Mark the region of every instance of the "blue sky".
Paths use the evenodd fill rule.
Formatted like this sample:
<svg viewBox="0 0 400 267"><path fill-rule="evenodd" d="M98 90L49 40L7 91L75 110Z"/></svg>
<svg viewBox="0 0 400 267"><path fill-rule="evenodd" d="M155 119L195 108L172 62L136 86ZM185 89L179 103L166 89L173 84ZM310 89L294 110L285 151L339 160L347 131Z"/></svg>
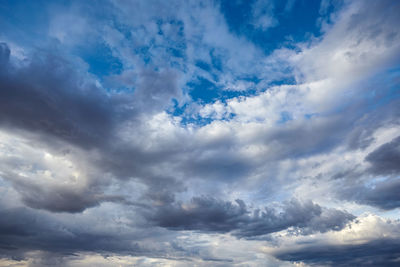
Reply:
<svg viewBox="0 0 400 267"><path fill-rule="evenodd" d="M299 0L165 1L123 1L119 0L85 1L5 1L0 3L0 266L7 266L302 266L397 266L400 256L400 219L398 215L400 182L400 85L400 3L396 1Z"/></svg>

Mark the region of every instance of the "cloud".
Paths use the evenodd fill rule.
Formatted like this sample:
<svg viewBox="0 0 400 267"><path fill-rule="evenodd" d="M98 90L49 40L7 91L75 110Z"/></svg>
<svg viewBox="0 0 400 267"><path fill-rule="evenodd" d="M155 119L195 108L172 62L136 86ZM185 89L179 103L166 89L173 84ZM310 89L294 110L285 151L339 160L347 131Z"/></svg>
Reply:
<svg viewBox="0 0 400 267"><path fill-rule="evenodd" d="M7 207L0 205L0 264L5 264L9 260L15 264L23 264L27 262L32 266L54 265L61 266L74 266L74 262L80 262L81 266L92 266L91 257L115 257L122 258L127 257L126 262L122 260L121 264L131 264L136 261L140 264L146 262L180 262L185 264L195 262L206 265L211 262L217 264L232 263L231 259L215 254L206 245L182 238L177 238L177 235L161 230L149 229L147 225L140 225L137 214L114 205L108 207L103 206L96 212L88 212L83 215L73 214L56 214L23 207ZM115 263L114 258L110 264Z"/></svg>
<svg viewBox="0 0 400 267"><path fill-rule="evenodd" d="M309 246L303 249L288 251L276 255L277 258L282 260L296 262L304 262L313 266L352 266L356 265L367 266L397 266L400 255L400 243L398 239L394 239L386 238L387 239L375 240L362 244L357 244L337 246L338 245Z"/></svg>
<svg viewBox="0 0 400 267"><path fill-rule="evenodd" d="M366 156L365 160L371 164L370 171L375 174L381 175L390 174L398 174L400 171L400 137L397 137L390 142L382 145L378 148Z"/></svg>
<svg viewBox="0 0 400 267"><path fill-rule="evenodd" d="M112 118L115 113L109 99L94 82L89 82L78 75L74 70L74 65L52 52L39 52L31 56L31 61L20 68L9 65L1 70L0 77L1 93L0 122L3 127L15 127L61 139L85 147L90 147L100 144L102 139L109 135L114 123ZM7 46L3 44L3 51L7 51Z"/></svg>
<svg viewBox="0 0 400 267"><path fill-rule="evenodd" d="M307 43L302 47L302 51L291 59L295 67L297 82L318 82L324 86L310 86L308 95L305 99L311 106L320 111L329 110L342 104L349 100L354 102L358 92L365 90L371 91L367 84L358 87L360 82L397 65L400 56L399 43L400 33L395 25L399 25L400 21L397 14L400 9L399 4L388 1L380 1L367 6L359 1L347 3L343 9L334 16L335 20L330 24L322 38L316 43ZM355 97L345 98L351 94ZM384 87L384 82L379 84Z"/></svg>
<svg viewBox="0 0 400 267"><path fill-rule="evenodd" d="M170 70L165 70L157 72L153 70L144 70L139 74L140 80L138 86L134 93L133 97L138 104L139 105L138 109L142 112L154 109L155 112L159 112L164 110L170 105L173 98L177 99L181 98L181 91L179 91L177 83L177 74Z"/></svg>
<svg viewBox="0 0 400 267"><path fill-rule="evenodd" d="M255 210L252 215L242 200L236 200L236 203L204 197L198 197L192 199L190 203L176 203L158 208L155 214L147 215L149 219L159 226L175 230L190 230L212 232L232 232L233 235L245 238L251 238L272 233L281 231L293 227L295 232L302 234L309 234L315 232L323 232L342 229L347 223L356 217L346 212L333 209L325 209L310 201L302 203L294 199L281 205L280 209L267 207L263 210Z"/></svg>
<svg viewBox="0 0 400 267"><path fill-rule="evenodd" d="M253 24L255 28L259 28L264 31L269 28L272 27L276 26L278 23L277 19L273 16L274 2L272 1L263 1L257 0L252 3L252 24ZM290 5L292 4L288 3L286 4Z"/></svg>
<svg viewBox="0 0 400 267"><path fill-rule="evenodd" d="M79 68L67 58L57 54L56 51L34 51L28 60L20 66L8 64L0 72L0 118L1 134L6 133L3 146L11 148L15 153L11 156L4 150L1 155L4 159L1 176L11 182L28 206L58 212L81 212L87 208L96 206L105 201L121 201L125 198L116 195L108 196L101 191L114 179L124 179L137 175L151 188L156 189L150 184L160 184L159 175L149 171L143 171L157 156L153 153L146 153L142 147L135 147L130 144L116 144L115 139L121 126L127 121L141 124L140 116L149 116L166 108L173 97L178 97L175 74L167 70L142 73L138 89L131 95L124 93L109 94L87 74L78 73L74 68ZM2 57L8 59L10 50L4 42L1 46ZM18 133L13 141L10 133ZM46 157L55 159L51 165ZM47 175L57 179L42 179ZM22 168L26 171L25 175L20 176ZM172 195L168 191L164 195ZM58 170L61 166L63 173ZM98 171L104 169L103 174Z"/></svg>
<svg viewBox="0 0 400 267"><path fill-rule="evenodd" d="M81 212L88 208L100 205L100 203L108 201L113 202L124 202L124 198L120 196L114 196L106 195L94 187L86 188L60 186L40 185L32 183L13 177L12 180L14 188L21 194L22 200L28 207L39 209L44 209L53 212L63 212L76 213Z"/></svg>
<svg viewBox="0 0 400 267"><path fill-rule="evenodd" d="M88 231L74 227L69 226L52 218L44 213L38 213L26 208L14 208L4 209L3 206L0 210L0 236L1 234L0 249L2 255L15 255L21 257L28 251L37 250L46 251L52 253L58 253L66 255L81 251L100 252L106 252L131 253L141 250L135 242L131 242L125 233L126 238L116 235L116 233L99 233Z"/></svg>
<svg viewBox="0 0 400 267"><path fill-rule="evenodd" d="M306 14L319 36L301 32L308 26L279 11L297 14L298 3L290 0L283 3L262 1L238 2L200 1L148 1L144 2L104 1L95 5L80 2L43 4L43 8L26 11L21 3L6 3L0 7L0 18L6 28L0 37L0 258L26 259L26 264L75 266L112 265L207 265L291 266L291 260L313 265L392 265L398 246L398 221L394 209L399 208L399 106L399 4L384 0L367 4L361 1L322 1L308 9L320 14ZM276 31L285 36L293 31L310 38L299 43L276 41L273 35L256 35ZM359 215L366 211L377 213L392 220Z"/></svg>
<svg viewBox="0 0 400 267"><path fill-rule="evenodd" d="M339 194L340 195L361 204L374 206L384 210L389 210L394 209L400 207L400 198L397 192L400 188L400 180L396 178L389 178L383 181L378 181L368 186L364 185L358 186L350 186L341 191Z"/></svg>
<svg viewBox="0 0 400 267"><path fill-rule="evenodd" d="M304 263L313 266L349 266L357 264L364 266L395 266L398 264L399 252L399 220L388 220L372 214L363 214L340 231L334 231L307 236L285 237L281 239L279 247L265 247L265 251L272 253L276 257L282 260L300 263Z"/></svg>
<svg viewBox="0 0 400 267"><path fill-rule="evenodd" d="M342 179L341 186L337 190L337 196L350 200L360 204L373 206L385 210L391 210L400 206L400 200L397 193L399 189L400 183L397 176L399 169L397 168L399 160L398 148L399 138L395 132L376 144L374 145L384 132L379 135L375 134L370 134L370 138L376 142L370 142L369 146L362 148L368 150L364 154L364 160L357 164L360 166L341 173L337 173L334 177L336 179ZM360 168L361 165L365 167Z"/></svg>

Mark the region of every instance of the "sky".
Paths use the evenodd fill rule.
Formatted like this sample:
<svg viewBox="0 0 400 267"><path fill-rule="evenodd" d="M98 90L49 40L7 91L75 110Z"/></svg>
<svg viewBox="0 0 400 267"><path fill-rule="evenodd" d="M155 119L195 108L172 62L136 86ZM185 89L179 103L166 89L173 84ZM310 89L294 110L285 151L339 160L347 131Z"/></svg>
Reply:
<svg viewBox="0 0 400 267"><path fill-rule="evenodd" d="M100 0L86 1L2 0L0 4L0 266L122 267L133 266L265 266L269 267L342 266L400 266L400 1L392 0L215 0L211 1L155 0Z"/></svg>

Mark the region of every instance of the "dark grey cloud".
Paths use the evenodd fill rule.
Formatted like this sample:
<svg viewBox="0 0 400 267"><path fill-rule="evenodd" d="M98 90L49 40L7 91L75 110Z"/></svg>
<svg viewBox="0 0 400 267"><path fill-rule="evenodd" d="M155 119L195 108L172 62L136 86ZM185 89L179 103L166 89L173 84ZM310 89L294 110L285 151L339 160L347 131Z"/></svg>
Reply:
<svg viewBox="0 0 400 267"><path fill-rule="evenodd" d="M232 202L219 201L213 198L199 197L197 198L193 198L191 202L186 205L180 203L176 203L158 208L155 214L150 215L149 218L159 226L177 230L194 230L227 232L235 229L239 224L247 219L247 209L243 201L237 199L236 204L230 203Z"/></svg>
<svg viewBox="0 0 400 267"><path fill-rule="evenodd" d="M94 80L84 74L79 74L85 70L76 65L57 48L50 48L46 50L35 50L22 66L17 67L9 63L10 50L6 43L0 43L0 60L5 63L0 70L0 127L15 127L34 132L50 137L54 137L85 148L104 148L112 142L116 127L128 119L133 121L138 114L148 114L165 109L172 99L180 96L177 84L177 74L167 69L158 71L152 70L143 70L134 93L108 94L105 89L98 86Z"/></svg>
<svg viewBox="0 0 400 267"><path fill-rule="evenodd" d="M42 209L53 212L63 212L76 213L81 212L88 208L97 206L104 202L113 202L126 203L125 199L120 196L114 196L106 195L102 192L102 188L94 185L92 186L82 188L76 187L71 187L63 185L47 185L45 186L14 177L14 179L11 179L14 187L20 194L22 200L26 206L37 209Z"/></svg>
<svg viewBox="0 0 400 267"><path fill-rule="evenodd" d="M400 180L396 177L400 172L400 137L396 137L391 141L380 146L366 156L365 161L370 163L370 167L363 171L349 170L343 173L338 173L335 178L340 178L344 180L341 188L337 190L337 196L354 201L361 204L373 206L385 210L390 210L400 207L400 196L398 193L400 189ZM362 179L363 176L381 178L369 183L364 179Z"/></svg>
<svg viewBox="0 0 400 267"><path fill-rule="evenodd" d="M141 256L148 258L167 259L191 262L196 259L208 262L233 262L230 258L217 257L207 250L202 251L200 247L193 246L185 247L175 239L176 235L148 228L136 228L132 225L121 225L118 217L100 217L101 222L94 222L90 215L83 219L77 215L65 214L61 217L45 212L23 207L9 208L0 206L0 263L3 258L18 260L30 259L37 263L28 266L71 266L67 263L73 259L78 259L87 253L88 255L99 254L106 257L114 255Z"/></svg>
<svg viewBox="0 0 400 267"><path fill-rule="evenodd" d="M27 208L7 208L9 209L0 208L0 255L9 255L23 258L24 252L35 250L39 250L66 255L70 255L77 252L87 251L89 252L108 253L117 252L122 254L127 253L133 255L141 250L135 241L135 237L126 233L123 236L113 232L99 232L82 228L68 226L60 221L52 219L44 213L35 212Z"/></svg>
<svg viewBox="0 0 400 267"><path fill-rule="evenodd" d="M350 186L343 188L339 191L338 195L345 198L356 202L361 204L373 206L385 210L389 210L394 209L400 207L400 197L399 193L400 187L400 179L396 178L389 178L383 181L378 181L373 184L368 186L362 185L356 185Z"/></svg>
<svg viewBox="0 0 400 267"><path fill-rule="evenodd" d="M362 118L361 120L359 120L357 124L353 126L354 128L349 133L347 137L347 144L350 150L351 149L364 149L368 147L374 140L373 136L373 130L376 128L369 127L365 127L365 125L370 125L365 123L361 125L360 121L362 122Z"/></svg>
<svg viewBox="0 0 400 267"><path fill-rule="evenodd" d="M400 241L397 239L386 238L369 241L363 244L337 245L324 245L306 246L300 249L286 250L281 251L275 254L275 257L281 260L295 262L304 262L312 266L380 266L384 267L389 266L398 266L399 264L398 260L400 256Z"/></svg>
<svg viewBox="0 0 400 267"><path fill-rule="evenodd" d="M114 122L113 117L117 114L110 100L103 91L95 83L84 79L74 70L75 66L70 62L57 54L58 51L36 51L25 65L21 67L15 67L11 64L6 64L4 68L0 68L0 127L15 127L57 138L88 148L99 145L110 136ZM2 61L6 60L9 53L7 45L3 43L1 47Z"/></svg>
<svg viewBox="0 0 400 267"><path fill-rule="evenodd" d="M387 210L394 209L400 207L400 179L391 179L377 184L372 188L367 189L363 191L361 189L362 194L361 197L356 201L358 201L364 204L375 206Z"/></svg>
<svg viewBox="0 0 400 267"><path fill-rule="evenodd" d="M152 190L163 193L148 193L149 198L173 198L173 189L181 190L174 178L170 177L164 178L154 174L148 167L165 160L170 152L145 152L143 148L121 143L116 134L117 128L127 120L135 126L142 124L139 115L151 114L164 109L173 97L179 97L176 81L178 75L168 70L156 71L144 70L134 93L121 93L111 94L97 85L93 79L85 74L79 73L80 67L75 65L56 48L52 47L46 50L35 50L23 64L17 66L9 62L10 50L6 43L0 43L0 59L4 64L0 71L0 127L10 132L17 131L21 134L29 133L28 138L39 147L44 147L57 154L77 148L87 151L96 151L95 155L81 156L75 160L84 162L89 166L93 166L118 179L124 180L134 177L138 178ZM58 212L80 212L87 208L96 206L105 201L121 201L123 197L113 196L106 196L101 192L108 183L102 174L96 173L89 176L90 183L84 188L76 188L45 186L21 180L11 175L4 177L11 181L27 206Z"/></svg>
<svg viewBox="0 0 400 267"><path fill-rule="evenodd" d="M374 174L381 175L396 174L400 174L400 136L387 143L382 145L372 152L364 159L371 164L370 171Z"/></svg>
<svg viewBox="0 0 400 267"><path fill-rule="evenodd" d="M190 203L176 203L159 207L155 213L147 215L148 219L159 226L174 230L189 230L224 233L229 232L238 237L251 238L276 232L293 227L293 234L308 234L316 232L325 232L331 230L339 230L356 217L344 211L323 208L316 204L310 201L306 202L301 202L294 199L284 203L278 207L267 207L262 210L256 210L252 213L242 200L236 200L236 203L218 200L210 197L197 197L192 199Z"/></svg>

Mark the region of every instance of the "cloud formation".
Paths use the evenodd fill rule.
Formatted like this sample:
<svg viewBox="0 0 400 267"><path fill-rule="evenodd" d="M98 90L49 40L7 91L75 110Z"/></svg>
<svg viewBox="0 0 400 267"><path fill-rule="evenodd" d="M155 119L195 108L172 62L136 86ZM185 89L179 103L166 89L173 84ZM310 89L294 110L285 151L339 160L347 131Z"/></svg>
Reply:
<svg viewBox="0 0 400 267"><path fill-rule="evenodd" d="M374 266L397 266L398 264L399 251L400 245L397 239L384 239L378 240L371 241L365 244L343 245L329 245L321 247L309 247L303 250L291 251L277 255L278 258L288 261L301 261L309 264L312 266L347 266L351 265Z"/></svg>
<svg viewBox="0 0 400 267"><path fill-rule="evenodd" d="M198 197L193 199L187 204L180 203L166 207L160 208L155 214L150 217L157 225L175 230L193 230L213 232L232 232L235 236L247 238L251 238L276 232L290 228L294 228L293 232L303 234L310 234L314 232L325 232L331 230L341 230L347 223L356 217L346 212L333 209L322 208L318 205L311 202L302 203L294 199L282 204L280 208L267 207L263 210L257 209L251 214L246 205L243 201L238 199L235 204L229 202L219 201L213 198Z"/></svg>
<svg viewBox="0 0 400 267"><path fill-rule="evenodd" d="M400 60L400 4L393 1L318 1L305 4L301 1L137 1L97 1L93 3L69 1L50 2L4 1L0 4L0 203L0 265L11 266L129 266L133 265L214 266L322 266L374 265L395 266L398 261L399 240L400 136L399 64Z"/></svg>

